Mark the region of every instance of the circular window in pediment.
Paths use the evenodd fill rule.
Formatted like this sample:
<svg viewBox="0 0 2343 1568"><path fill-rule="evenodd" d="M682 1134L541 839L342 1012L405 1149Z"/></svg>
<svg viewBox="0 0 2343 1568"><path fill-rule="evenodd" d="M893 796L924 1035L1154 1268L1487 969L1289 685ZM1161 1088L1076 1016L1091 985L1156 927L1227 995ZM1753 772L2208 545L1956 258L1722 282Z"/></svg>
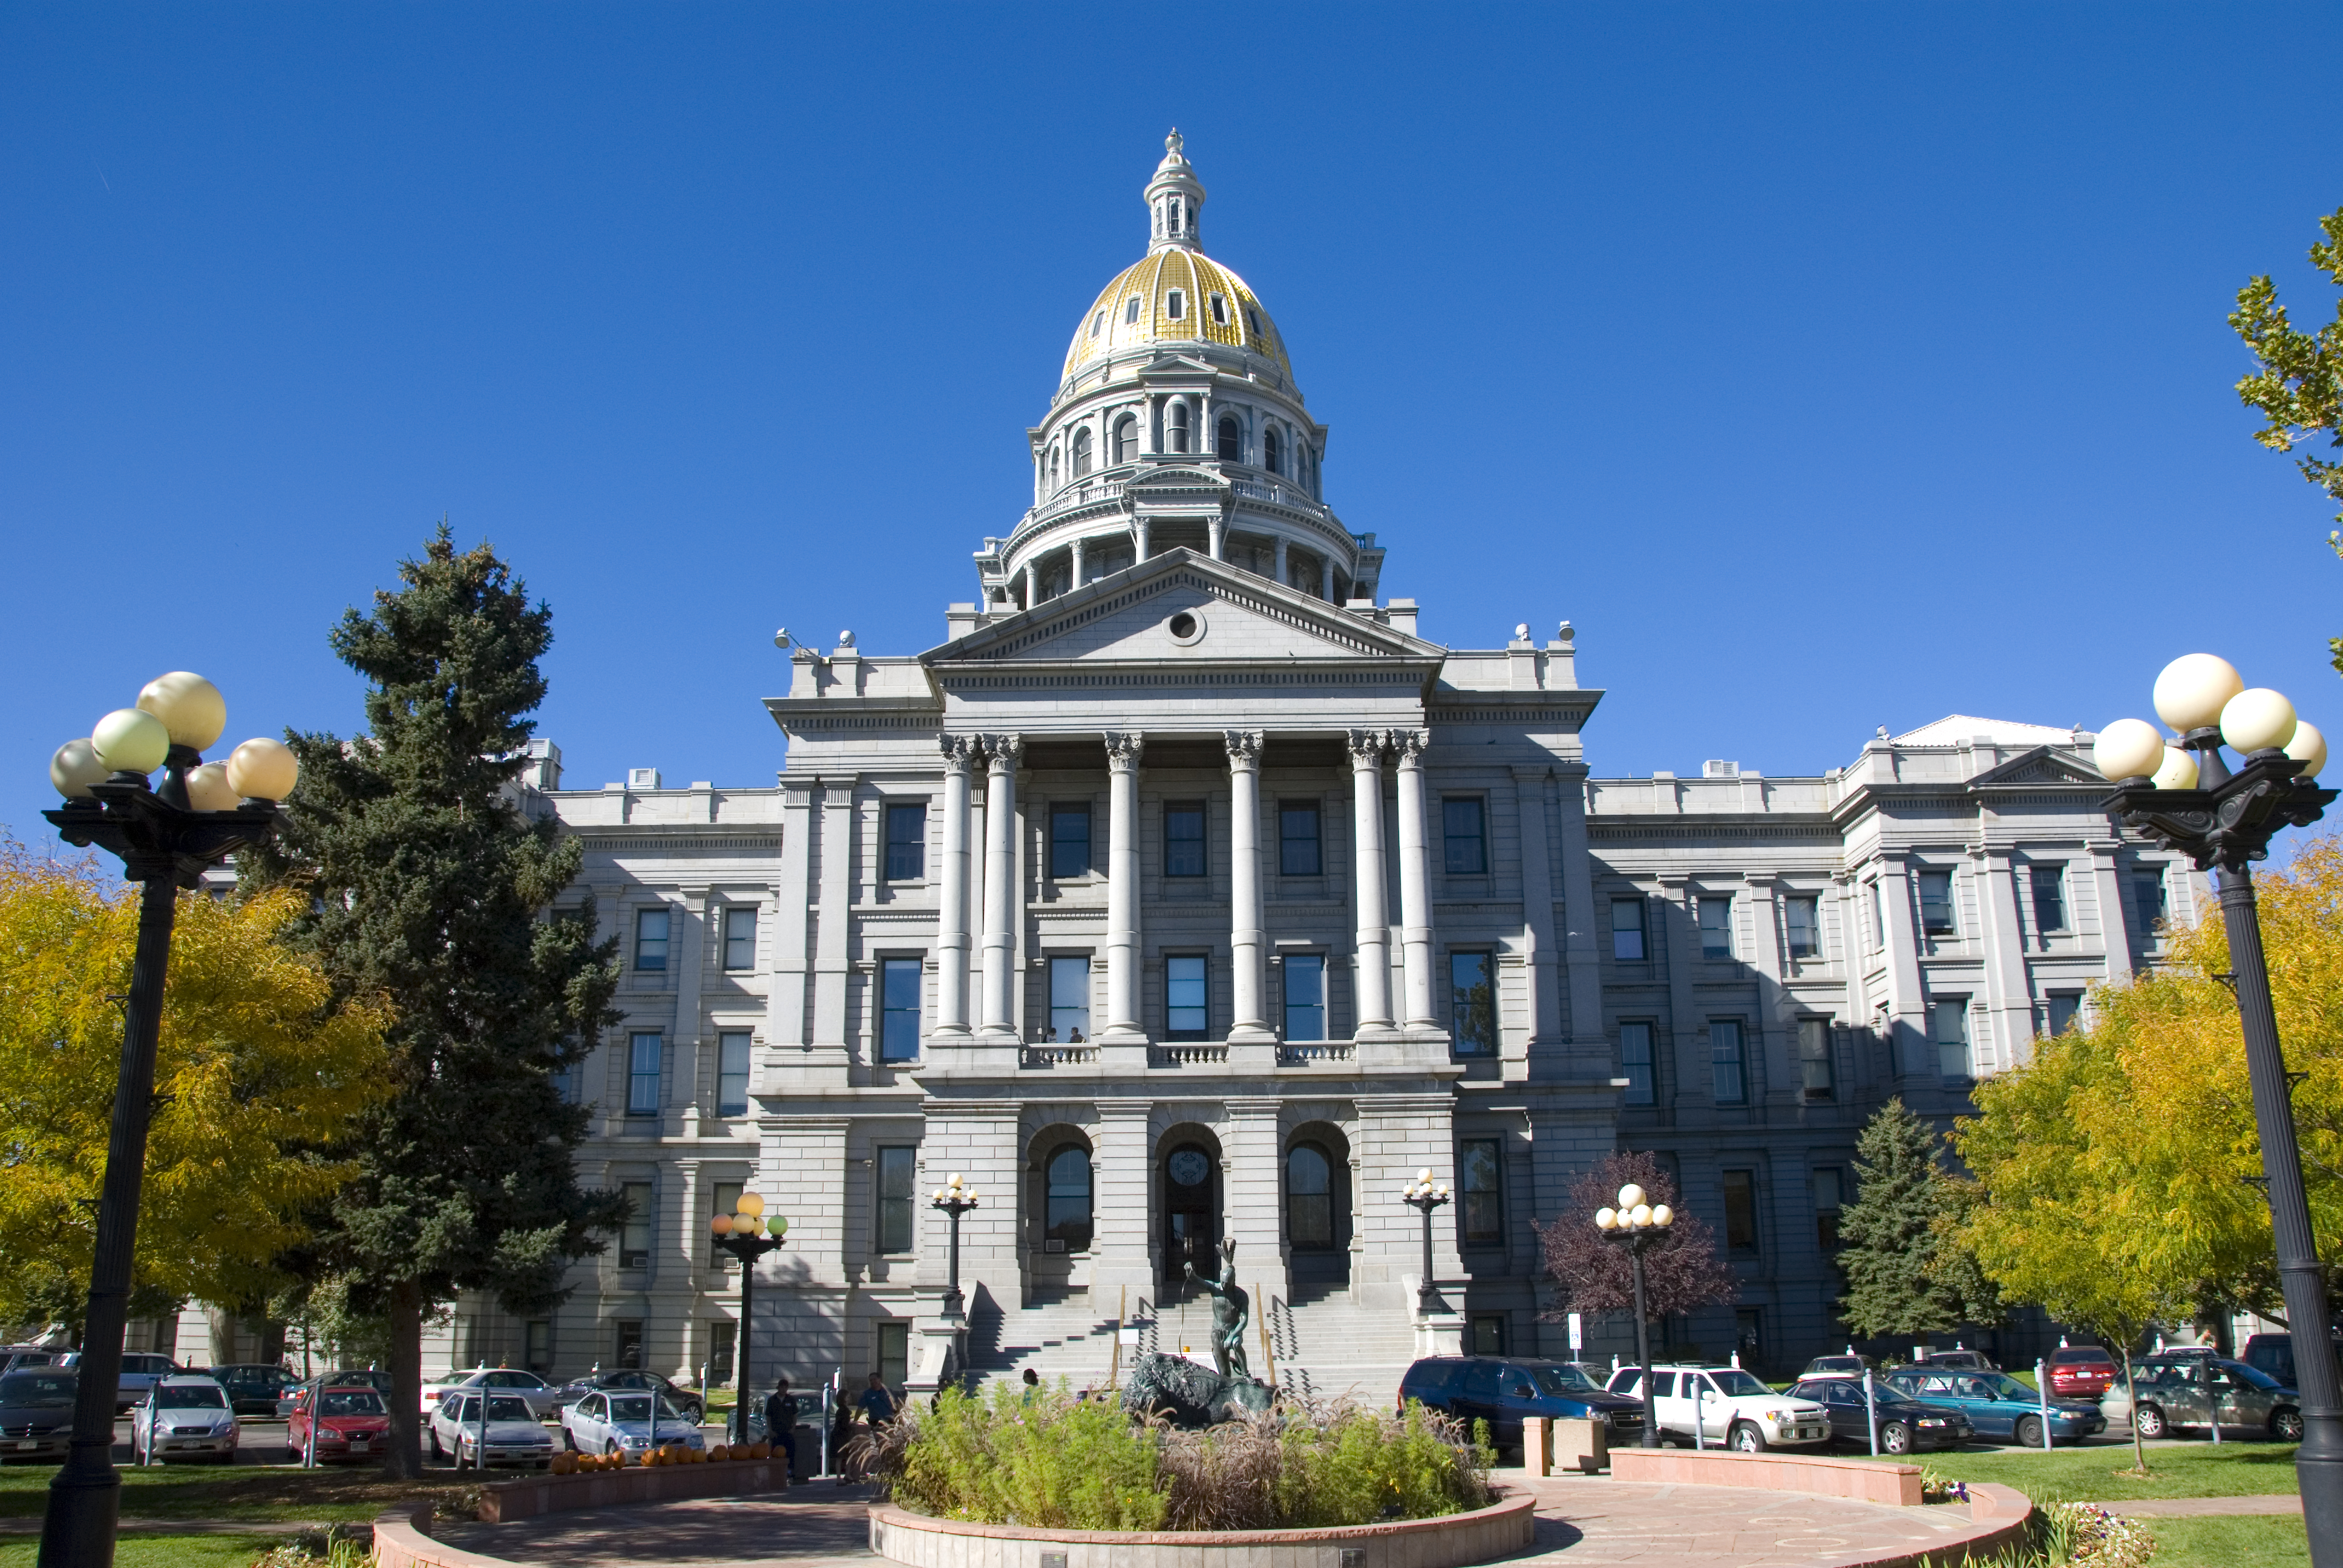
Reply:
<svg viewBox="0 0 2343 1568"><path fill-rule="evenodd" d="M1166 629L1175 643L1182 647L1194 645L1203 638L1207 629L1205 619L1199 611L1182 610L1172 615L1166 623Z"/></svg>

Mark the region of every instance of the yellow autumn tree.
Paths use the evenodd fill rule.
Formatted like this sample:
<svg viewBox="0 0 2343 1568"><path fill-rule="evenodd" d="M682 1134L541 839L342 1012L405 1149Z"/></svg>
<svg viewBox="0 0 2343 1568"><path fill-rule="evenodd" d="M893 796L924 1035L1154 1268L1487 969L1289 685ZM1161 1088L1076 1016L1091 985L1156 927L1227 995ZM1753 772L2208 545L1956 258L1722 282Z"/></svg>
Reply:
<svg viewBox="0 0 2343 1568"><path fill-rule="evenodd" d="M301 1215L335 1193L348 1175L336 1151L354 1114L386 1093L385 1007L373 1001L336 1002L320 966L277 940L301 908L296 896L279 891L236 903L183 893L168 971L136 1260L134 1312L156 1312L187 1297L233 1303L256 1300L277 1279L272 1262L306 1235ZM137 891L90 861L46 862L12 840L0 840L0 1325L79 1321L85 1295L122 1042L123 1009L136 943Z"/></svg>

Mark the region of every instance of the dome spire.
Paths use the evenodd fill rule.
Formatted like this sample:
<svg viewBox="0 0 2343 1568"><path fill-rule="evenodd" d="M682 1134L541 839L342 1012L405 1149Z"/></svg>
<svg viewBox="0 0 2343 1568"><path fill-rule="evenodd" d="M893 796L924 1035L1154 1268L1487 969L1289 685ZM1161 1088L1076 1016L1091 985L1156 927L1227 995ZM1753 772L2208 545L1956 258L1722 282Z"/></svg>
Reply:
<svg viewBox="0 0 2343 1568"><path fill-rule="evenodd" d="M1166 154L1145 189L1144 196L1151 209L1151 253L1172 248L1192 250L1200 247L1198 216L1206 194L1183 153L1184 140L1175 126L1165 138Z"/></svg>

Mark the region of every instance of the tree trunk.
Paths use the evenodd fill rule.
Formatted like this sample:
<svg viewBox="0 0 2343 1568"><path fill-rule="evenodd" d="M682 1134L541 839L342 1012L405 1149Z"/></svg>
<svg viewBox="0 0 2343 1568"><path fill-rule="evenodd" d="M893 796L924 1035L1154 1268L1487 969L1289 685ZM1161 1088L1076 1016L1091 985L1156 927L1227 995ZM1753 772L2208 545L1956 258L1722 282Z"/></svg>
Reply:
<svg viewBox="0 0 2343 1568"><path fill-rule="evenodd" d="M2119 1341L2124 1367L2124 1380L2131 1399L2131 1424L2137 1471L2144 1475L2147 1472L2143 1442L2140 1436L2137 1420L2137 1394L2128 1347L2129 1339Z"/></svg>
<svg viewBox="0 0 2343 1568"><path fill-rule="evenodd" d="M387 1368L394 1382L390 1396L388 1442L382 1472L387 1480L414 1480L422 1477L420 1431L420 1337L422 1305L420 1290L413 1282L403 1282L392 1287L387 1308L388 1331Z"/></svg>

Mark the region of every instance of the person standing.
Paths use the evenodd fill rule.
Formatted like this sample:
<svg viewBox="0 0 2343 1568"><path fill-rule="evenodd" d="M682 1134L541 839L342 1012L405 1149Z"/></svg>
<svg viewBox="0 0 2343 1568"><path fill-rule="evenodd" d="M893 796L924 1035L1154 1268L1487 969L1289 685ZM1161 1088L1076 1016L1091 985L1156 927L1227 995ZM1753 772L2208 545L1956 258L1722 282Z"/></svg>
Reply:
<svg viewBox="0 0 2343 1568"><path fill-rule="evenodd" d="M867 1389L859 1396L858 1404L870 1422L875 1425L891 1422L896 1416L896 1402L887 1387L880 1372L875 1371L869 1375Z"/></svg>
<svg viewBox="0 0 2343 1568"><path fill-rule="evenodd" d="M786 1455L789 1474L794 1480L796 1469L796 1451L795 1428L798 1418L798 1401L789 1392L789 1379L783 1374L777 1376L775 1388L765 1402L764 1413L769 1440Z"/></svg>

